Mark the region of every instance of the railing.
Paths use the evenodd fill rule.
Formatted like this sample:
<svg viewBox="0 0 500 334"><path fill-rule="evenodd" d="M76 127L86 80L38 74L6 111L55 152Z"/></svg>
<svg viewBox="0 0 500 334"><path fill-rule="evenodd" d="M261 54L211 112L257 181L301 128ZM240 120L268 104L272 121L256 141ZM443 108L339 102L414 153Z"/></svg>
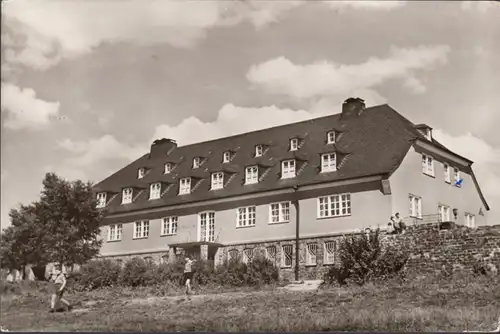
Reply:
<svg viewBox="0 0 500 334"><path fill-rule="evenodd" d="M423 215L419 218L413 217L407 217L403 218L404 223L408 226L428 225L437 225L438 229L440 229L443 223L445 223L442 219L440 214L430 214L426 215Z"/></svg>

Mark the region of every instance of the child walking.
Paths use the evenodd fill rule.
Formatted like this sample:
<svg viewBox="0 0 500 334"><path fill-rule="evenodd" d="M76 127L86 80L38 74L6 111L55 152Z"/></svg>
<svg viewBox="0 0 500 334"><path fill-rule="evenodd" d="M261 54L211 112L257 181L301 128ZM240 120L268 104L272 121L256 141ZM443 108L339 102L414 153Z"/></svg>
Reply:
<svg viewBox="0 0 500 334"><path fill-rule="evenodd" d="M192 265L195 260L191 260L188 255L185 259L184 280L185 288L186 286L185 292L188 300L191 300L190 294L192 293L191 286L190 284L193 277Z"/></svg>
<svg viewBox="0 0 500 334"><path fill-rule="evenodd" d="M62 272L60 264L56 264L53 269L51 276L52 287L51 304L50 313L55 312L60 310L55 307L61 302L67 306L69 311L71 311L73 307L68 301L63 298L63 294L64 294L67 282L64 271Z"/></svg>

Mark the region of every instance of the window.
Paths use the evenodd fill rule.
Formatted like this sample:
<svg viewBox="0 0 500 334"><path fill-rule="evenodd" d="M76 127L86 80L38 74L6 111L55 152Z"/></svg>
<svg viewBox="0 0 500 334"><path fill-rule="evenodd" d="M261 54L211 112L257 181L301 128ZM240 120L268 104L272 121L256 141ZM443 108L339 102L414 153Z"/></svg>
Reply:
<svg viewBox="0 0 500 334"><path fill-rule="evenodd" d="M330 153L326 154L321 155L321 172L329 172L336 171L336 154L334 153Z"/></svg>
<svg viewBox="0 0 500 334"><path fill-rule="evenodd" d="M211 188L212 190L217 189L222 189L223 187L224 172L218 172L216 173L212 173L211 178Z"/></svg>
<svg viewBox="0 0 500 334"><path fill-rule="evenodd" d="M144 177L145 175L145 168L139 168L138 171L138 179L140 179Z"/></svg>
<svg viewBox="0 0 500 334"><path fill-rule="evenodd" d="M179 194L181 195L185 194L189 194L191 189L191 179L189 178L182 178L184 179L180 179L179 184L180 182L179 189Z"/></svg>
<svg viewBox="0 0 500 334"><path fill-rule="evenodd" d="M98 208L102 208L106 206L106 194L105 192L103 193L98 193L97 196L97 200L96 207Z"/></svg>
<svg viewBox="0 0 500 334"><path fill-rule="evenodd" d="M426 138L430 141L432 141L432 130L428 128L426 129L424 129L424 134Z"/></svg>
<svg viewBox="0 0 500 334"><path fill-rule="evenodd" d="M290 178L295 177L296 173L295 166L295 160L287 160L282 162L282 178Z"/></svg>
<svg viewBox="0 0 500 334"><path fill-rule="evenodd" d="M290 151L294 151L298 150L298 139L296 138L294 138L290 140Z"/></svg>
<svg viewBox="0 0 500 334"><path fill-rule="evenodd" d="M108 241L117 241L121 240L122 232L122 224L116 224L112 225L109 225L108 230Z"/></svg>
<svg viewBox="0 0 500 334"><path fill-rule="evenodd" d="M317 255L318 247L317 243L310 243L312 244L307 244L307 253L306 264L309 265L316 265L317 263Z"/></svg>
<svg viewBox="0 0 500 334"><path fill-rule="evenodd" d="M421 198L413 195L409 195L410 207L410 217L422 218L422 209Z"/></svg>
<svg viewBox="0 0 500 334"><path fill-rule="evenodd" d="M177 216L173 216L171 217L166 217L162 219L162 226L161 235L173 235L177 234L178 217Z"/></svg>
<svg viewBox="0 0 500 334"><path fill-rule="evenodd" d="M229 151L227 151L223 153L223 163L227 163L230 162L231 158L231 152Z"/></svg>
<svg viewBox="0 0 500 334"><path fill-rule="evenodd" d="M203 241L214 242L215 240L215 212L204 212L206 213L201 213L199 216L199 241Z"/></svg>
<svg viewBox="0 0 500 334"><path fill-rule="evenodd" d="M243 263L247 263L252 261L253 257L253 249L249 248L243 250Z"/></svg>
<svg viewBox="0 0 500 334"><path fill-rule="evenodd" d="M334 263L335 247L335 242L333 241L326 241L324 244L324 264L332 264Z"/></svg>
<svg viewBox="0 0 500 334"><path fill-rule="evenodd" d="M150 185L150 199L159 199L161 195L161 183L154 183Z"/></svg>
<svg viewBox="0 0 500 334"><path fill-rule="evenodd" d="M165 264L169 263L169 256L167 255L163 255L160 260L160 264Z"/></svg>
<svg viewBox="0 0 500 334"><path fill-rule="evenodd" d="M434 176L434 162L432 157L423 154L422 157L422 172L425 174L432 176Z"/></svg>
<svg viewBox="0 0 500 334"><path fill-rule="evenodd" d="M259 157L263 155L263 146L261 145L256 145L255 148L255 157Z"/></svg>
<svg viewBox="0 0 500 334"><path fill-rule="evenodd" d="M451 183L451 179L450 166L448 164L444 163L443 165L444 169L444 179L446 183Z"/></svg>
<svg viewBox="0 0 500 334"><path fill-rule="evenodd" d="M252 206L248 207L242 207L237 209L237 227L255 226L256 222L256 208L255 206Z"/></svg>
<svg viewBox="0 0 500 334"><path fill-rule="evenodd" d="M450 207L445 205L439 205L438 208L440 219L441 222L449 222L450 220Z"/></svg>
<svg viewBox="0 0 500 334"><path fill-rule="evenodd" d="M122 204L127 204L132 202L132 198L133 190L132 188L124 188L122 192Z"/></svg>
<svg viewBox="0 0 500 334"><path fill-rule="evenodd" d="M200 159L199 157L195 157L193 160L193 168L195 169L200 167Z"/></svg>
<svg viewBox="0 0 500 334"><path fill-rule="evenodd" d="M335 195L320 197L318 199L318 218L327 218L345 216L351 215L351 199L350 194L338 194L340 195Z"/></svg>
<svg viewBox="0 0 500 334"><path fill-rule="evenodd" d="M230 261L234 261L238 260L238 253L239 253L237 249L232 249L228 251L228 256Z"/></svg>
<svg viewBox="0 0 500 334"><path fill-rule="evenodd" d="M284 267L291 267L292 265L292 254L293 246L291 245L283 245L282 247L281 266Z"/></svg>
<svg viewBox="0 0 500 334"><path fill-rule="evenodd" d="M274 262L276 261L276 246L267 246L265 250L266 258Z"/></svg>
<svg viewBox="0 0 500 334"><path fill-rule="evenodd" d="M134 239L141 238L147 238L149 235L149 221L137 221L136 223L135 221L134 238Z"/></svg>
<svg viewBox="0 0 500 334"><path fill-rule="evenodd" d="M270 223L276 223L289 222L290 218L290 202L279 202L281 203L276 203L270 204Z"/></svg>
<svg viewBox="0 0 500 334"><path fill-rule="evenodd" d="M465 214L466 222L466 226L470 228L474 228L476 227L475 216L471 214L467 213Z"/></svg>
<svg viewBox="0 0 500 334"><path fill-rule="evenodd" d="M336 142L336 135L335 131L329 131L327 134L327 144L332 144Z"/></svg>
<svg viewBox="0 0 500 334"><path fill-rule="evenodd" d="M251 184L258 183L258 167L256 166L252 166L250 167L246 167L245 174L245 184Z"/></svg>
<svg viewBox="0 0 500 334"><path fill-rule="evenodd" d="M461 181L460 172L458 168L454 168L454 182L455 186L459 187L461 186L460 179Z"/></svg>
<svg viewBox="0 0 500 334"><path fill-rule="evenodd" d="M172 163L165 163L164 169L164 173L167 174L171 173L171 172L173 168Z"/></svg>

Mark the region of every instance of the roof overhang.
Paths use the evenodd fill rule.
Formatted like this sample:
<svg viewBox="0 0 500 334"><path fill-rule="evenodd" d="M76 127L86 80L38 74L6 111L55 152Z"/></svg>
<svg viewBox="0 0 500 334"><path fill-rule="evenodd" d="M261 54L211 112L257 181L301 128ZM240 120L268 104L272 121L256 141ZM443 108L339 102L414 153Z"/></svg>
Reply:
<svg viewBox="0 0 500 334"><path fill-rule="evenodd" d="M192 241L188 242L184 242L170 243L169 246L172 247L192 247L204 245L212 246L216 246L219 247L224 245L222 244L217 242L197 241Z"/></svg>

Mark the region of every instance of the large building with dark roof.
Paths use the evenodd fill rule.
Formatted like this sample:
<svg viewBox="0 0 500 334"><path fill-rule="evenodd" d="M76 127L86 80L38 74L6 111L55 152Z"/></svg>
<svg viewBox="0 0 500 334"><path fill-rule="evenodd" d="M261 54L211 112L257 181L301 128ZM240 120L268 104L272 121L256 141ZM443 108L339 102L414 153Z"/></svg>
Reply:
<svg viewBox="0 0 500 334"><path fill-rule="evenodd" d="M449 150L432 137L432 128L424 124L415 125L387 104L366 108L363 99L351 98L343 102L342 113L185 146L178 146L173 139L155 139L149 152L95 186L98 206L106 212L102 230L103 244L100 255L120 259L139 256L158 262L171 261L184 252L217 262L236 257L247 261L258 253L264 254L282 268L284 274L293 272L296 263L295 248L298 236L299 252L299 266L311 277L336 261L335 240L345 233L386 226L390 216L399 212L407 224L451 221L473 227L486 224L489 208L471 168L472 161Z"/></svg>

